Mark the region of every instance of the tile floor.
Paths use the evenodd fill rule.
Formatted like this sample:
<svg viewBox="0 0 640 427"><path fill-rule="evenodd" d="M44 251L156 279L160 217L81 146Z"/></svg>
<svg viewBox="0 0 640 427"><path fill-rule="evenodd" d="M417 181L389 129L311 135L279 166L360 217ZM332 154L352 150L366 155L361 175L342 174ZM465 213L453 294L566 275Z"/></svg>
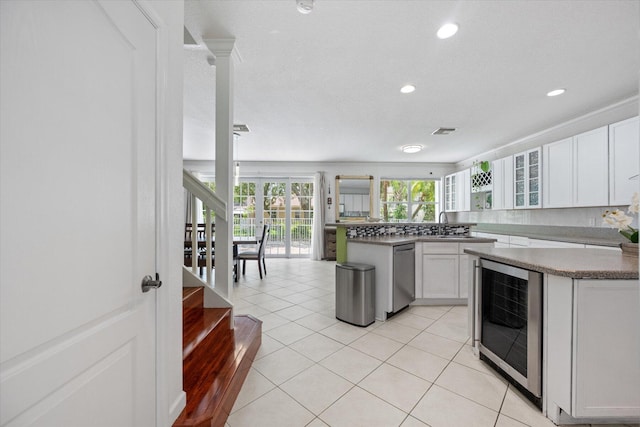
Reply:
<svg viewBox="0 0 640 427"><path fill-rule="evenodd" d="M464 306L413 306L384 323L377 322L366 328L352 326L335 319L335 262L313 261L306 259L267 259L268 275L260 281L255 263L247 263L247 273L236 285L233 297L236 314L251 314L263 321L262 345L227 422L228 427L379 426L430 427L493 427L554 426L545 417L505 381L473 356L466 337L467 313Z"/></svg>

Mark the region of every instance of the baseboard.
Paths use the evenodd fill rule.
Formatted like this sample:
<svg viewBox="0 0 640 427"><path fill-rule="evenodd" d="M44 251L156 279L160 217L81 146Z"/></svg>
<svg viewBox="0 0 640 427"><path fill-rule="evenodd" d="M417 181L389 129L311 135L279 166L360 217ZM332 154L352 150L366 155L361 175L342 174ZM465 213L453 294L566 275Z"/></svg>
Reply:
<svg viewBox="0 0 640 427"><path fill-rule="evenodd" d="M186 392L182 391L176 398L173 403L170 407L169 416L170 424L168 425L173 425L178 417L186 406Z"/></svg>

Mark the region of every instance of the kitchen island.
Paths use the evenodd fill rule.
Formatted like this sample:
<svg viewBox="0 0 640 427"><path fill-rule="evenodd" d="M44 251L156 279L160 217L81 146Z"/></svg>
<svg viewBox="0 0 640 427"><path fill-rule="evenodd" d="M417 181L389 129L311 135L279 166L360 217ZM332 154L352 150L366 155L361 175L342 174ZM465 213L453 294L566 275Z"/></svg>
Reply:
<svg viewBox="0 0 640 427"><path fill-rule="evenodd" d="M353 237L346 239L346 261L367 264L375 266L375 318L380 321L385 321L389 315L401 309L394 295L394 290L398 291L399 281L403 283L407 280L404 274L399 274L396 262L398 248L410 245L414 250L414 261L412 265L410 302L415 300L414 304L426 305L449 304L467 304L467 299L469 270L468 256L463 253L464 249L470 247L491 247L496 239L476 238L461 234L449 235L395 235L360 237Z"/></svg>
<svg viewBox="0 0 640 427"><path fill-rule="evenodd" d="M482 311L491 310L484 291L492 284L485 273L492 262L541 274L542 279L541 306L542 324L541 329L541 404L543 413L556 424L625 423L638 423L640 419L640 287L638 279L638 259L621 253L602 249L512 249L490 248L481 250L465 249L479 266L470 298L470 315L473 344L476 350L485 346L482 334L488 320ZM506 363L497 365L503 368Z"/></svg>

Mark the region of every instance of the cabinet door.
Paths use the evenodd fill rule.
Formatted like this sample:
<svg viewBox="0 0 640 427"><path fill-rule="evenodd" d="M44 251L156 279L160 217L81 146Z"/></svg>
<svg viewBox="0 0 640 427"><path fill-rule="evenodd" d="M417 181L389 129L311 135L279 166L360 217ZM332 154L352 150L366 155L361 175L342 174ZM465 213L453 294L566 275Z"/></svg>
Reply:
<svg viewBox="0 0 640 427"><path fill-rule="evenodd" d="M574 201L573 206L606 206L608 202L608 179L609 175L608 168L608 128L606 126L578 135L574 137L574 160L573 164L574 174ZM636 153L635 162L638 165L638 157ZM628 195L630 204L632 192Z"/></svg>
<svg viewBox="0 0 640 427"><path fill-rule="evenodd" d="M637 182L628 178L637 176L640 171L638 160L640 153L640 141L639 118L636 117L609 125L609 205L614 206L622 206L630 204L632 195L637 189Z"/></svg>
<svg viewBox="0 0 640 427"><path fill-rule="evenodd" d="M553 208L568 207L572 206L573 200L573 138L568 138L563 140L548 144L543 146L544 166L543 164L544 188L544 204L545 208Z"/></svg>
<svg viewBox="0 0 640 427"><path fill-rule="evenodd" d="M527 203L527 208L538 208L542 206L541 189L542 191L541 182L541 148L527 151L527 190L528 194Z"/></svg>
<svg viewBox="0 0 640 427"><path fill-rule="evenodd" d="M445 177L445 211L456 211L456 174L452 174Z"/></svg>
<svg viewBox="0 0 640 427"><path fill-rule="evenodd" d="M461 171L456 174L457 195L456 202L456 211L469 211L471 203L471 194L470 189L471 185L470 180L470 168L465 170Z"/></svg>
<svg viewBox="0 0 640 427"><path fill-rule="evenodd" d="M492 182L493 186L492 195L492 210L499 210L504 209L504 166L503 159L499 159L492 162L491 168L492 172Z"/></svg>
<svg viewBox="0 0 640 427"><path fill-rule="evenodd" d="M423 255L422 264L422 276L423 298L458 298L459 270L459 258L458 254L444 254L442 255Z"/></svg>
<svg viewBox="0 0 640 427"><path fill-rule="evenodd" d="M526 153L522 153L514 155L514 208L525 208L526 206Z"/></svg>
<svg viewBox="0 0 640 427"><path fill-rule="evenodd" d="M538 208L542 206L541 191L541 148L537 148L525 152L514 155L514 208Z"/></svg>
<svg viewBox="0 0 640 427"><path fill-rule="evenodd" d="M574 280L574 340L572 395L573 417L640 417L640 364L640 342L637 338L640 333L640 313L638 309L638 301L640 294L637 280Z"/></svg>

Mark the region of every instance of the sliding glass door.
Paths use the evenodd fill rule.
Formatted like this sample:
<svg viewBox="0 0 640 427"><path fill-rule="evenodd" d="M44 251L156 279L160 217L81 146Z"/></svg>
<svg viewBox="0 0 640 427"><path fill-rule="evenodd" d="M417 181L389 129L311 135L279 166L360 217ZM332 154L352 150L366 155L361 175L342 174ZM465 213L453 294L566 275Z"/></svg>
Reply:
<svg viewBox="0 0 640 427"><path fill-rule="evenodd" d="M313 183L311 178L249 178L241 180L240 185L234 188L234 236L260 236L264 224L270 225L270 231L265 252L268 257L309 257L311 246L311 235L313 215Z"/></svg>

